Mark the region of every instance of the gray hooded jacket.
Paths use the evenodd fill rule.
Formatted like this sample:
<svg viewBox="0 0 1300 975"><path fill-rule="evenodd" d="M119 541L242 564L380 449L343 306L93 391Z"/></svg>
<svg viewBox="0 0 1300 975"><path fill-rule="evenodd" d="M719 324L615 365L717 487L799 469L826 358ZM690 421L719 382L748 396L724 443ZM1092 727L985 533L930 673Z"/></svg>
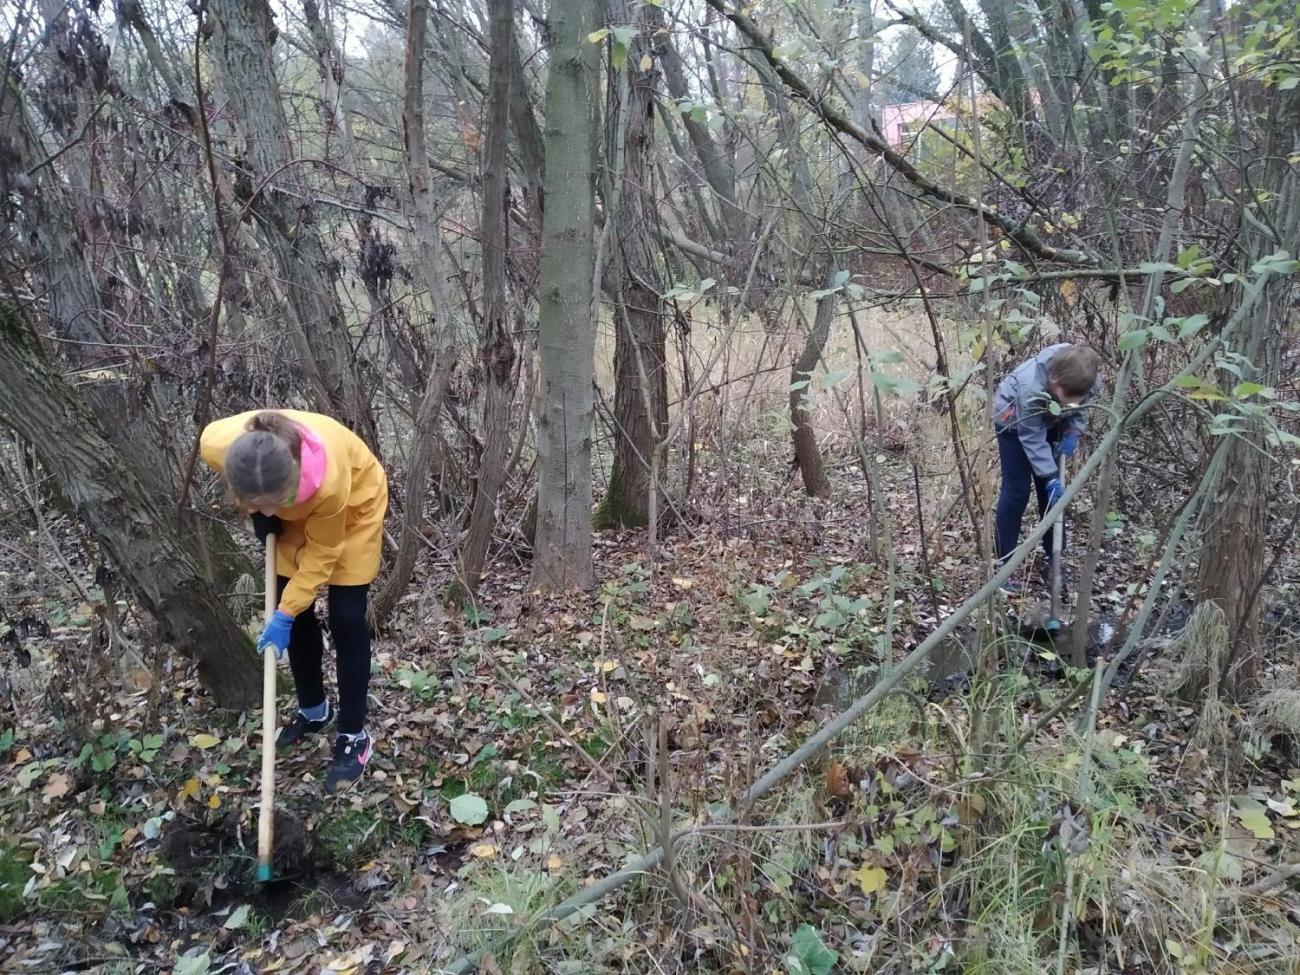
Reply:
<svg viewBox="0 0 1300 975"><path fill-rule="evenodd" d="M1016 432L1036 476L1047 478L1059 476L1048 432L1061 435L1050 437L1055 442L1071 430L1083 434L1087 424L1086 411L1081 409L1065 410L1055 415L1051 409L1053 399L1048 389L1048 366L1054 355L1071 346L1063 343L1047 347L1018 367L1001 382L994 397L994 425L998 434L1012 429ZM1100 392L1100 374L1091 389L1081 402L1081 407L1090 404Z"/></svg>

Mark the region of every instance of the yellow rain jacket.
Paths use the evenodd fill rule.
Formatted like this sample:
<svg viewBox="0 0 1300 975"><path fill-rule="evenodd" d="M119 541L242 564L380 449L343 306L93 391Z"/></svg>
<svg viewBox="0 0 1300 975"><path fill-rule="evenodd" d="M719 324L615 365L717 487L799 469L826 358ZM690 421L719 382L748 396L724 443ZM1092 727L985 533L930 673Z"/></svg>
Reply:
<svg viewBox="0 0 1300 975"><path fill-rule="evenodd" d="M304 501L276 509L285 527L277 545L277 573L290 579L282 595L278 609L295 617L313 604L320 585L362 585L372 583L378 572L388 491L384 469L363 441L351 431L329 416L292 410L273 411L310 430L322 442L326 456L325 476L316 492ZM204 427L200 442L203 461L215 470L223 472L225 459L231 443L245 432L249 421L259 410L217 420Z"/></svg>

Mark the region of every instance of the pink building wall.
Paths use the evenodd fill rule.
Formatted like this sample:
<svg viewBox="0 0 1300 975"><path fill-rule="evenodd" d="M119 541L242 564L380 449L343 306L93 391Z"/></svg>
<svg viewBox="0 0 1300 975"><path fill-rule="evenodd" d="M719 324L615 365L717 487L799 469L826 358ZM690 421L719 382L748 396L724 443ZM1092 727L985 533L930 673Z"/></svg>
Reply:
<svg viewBox="0 0 1300 975"><path fill-rule="evenodd" d="M942 103L923 100L906 103L886 105L881 108L881 129L888 145L894 148L902 148L905 141L904 128L911 128L913 136L922 125L960 117L957 111ZM977 103L981 114L1001 104L995 97L989 94L978 95ZM1030 90L1030 102L1037 107L1041 101L1037 90ZM969 103L967 103L967 115L969 115Z"/></svg>
<svg viewBox="0 0 1300 975"><path fill-rule="evenodd" d="M888 145L897 148L903 144L903 128L955 117L955 113L940 103L929 101L918 101L907 103L886 105L881 108L881 129Z"/></svg>

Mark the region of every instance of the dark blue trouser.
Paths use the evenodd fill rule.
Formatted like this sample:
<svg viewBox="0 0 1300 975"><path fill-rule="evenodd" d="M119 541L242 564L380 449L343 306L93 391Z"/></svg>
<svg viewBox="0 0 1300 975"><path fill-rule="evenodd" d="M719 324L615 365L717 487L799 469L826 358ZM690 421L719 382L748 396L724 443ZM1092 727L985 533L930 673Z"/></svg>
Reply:
<svg viewBox="0 0 1300 975"><path fill-rule="evenodd" d="M1028 504L1031 484L1036 494L1040 515L1045 513L1047 504L1046 485L1048 479L1035 475L1018 436L1014 430L1005 430L997 434L1002 482L996 509L995 526L995 554L999 561L1017 548L1024 513ZM1052 552L1052 532L1042 539L1044 551L1050 559ZM1055 443L1056 437L1049 432L1049 441ZM1064 523L1062 529L1062 549L1064 549Z"/></svg>

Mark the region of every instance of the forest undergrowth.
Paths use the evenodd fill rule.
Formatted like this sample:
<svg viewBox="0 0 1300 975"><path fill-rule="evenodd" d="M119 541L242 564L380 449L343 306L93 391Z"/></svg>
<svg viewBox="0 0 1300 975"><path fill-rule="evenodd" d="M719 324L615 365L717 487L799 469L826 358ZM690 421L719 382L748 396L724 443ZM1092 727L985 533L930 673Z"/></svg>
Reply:
<svg viewBox="0 0 1300 975"><path fill-rule="evenodd" d="M597 592L545 599L528 590L527 568L503 545L475 604L456 614L442 610L437 572L412 589L377 642L370 713L379 744L369 777L348 798L325 800L320 789L327 742L281 760L278 883L253 884L259 714L215 711L178 660L155 650L139 617L90 566L68 520L56 516L7 547L6 716L0 741L0 954L4 971L432 971L472 957L483 972L689 971L784 972L1293 972L1300 917L1294 880L1300 796L1296 678L1289 671L1295 565L1284 565L1268 594L1274 655L1258 706L1220 706L1213 719L1174 696L1181 659L1212 649L1214 629L1179 599L1095 710L1092 668L1070 669L1052 647L1018 637L1002 601L817 758L747 810L738 801L756 778L869 686L984 580L960 525L918 528L913 458L889 449L877 457L895 557L872 553L865 483L850 451L839 454L835 502L804 498L795 483L748 472L744 494L708 467L695 514L672 527L652 562L640 532L599 536ZM1149 567L1156 510L1122 502L1108 522L1092 652L1105 662ZM659 843L668 830L679 833L671 860L551 925L545 912Z"/></svg>

